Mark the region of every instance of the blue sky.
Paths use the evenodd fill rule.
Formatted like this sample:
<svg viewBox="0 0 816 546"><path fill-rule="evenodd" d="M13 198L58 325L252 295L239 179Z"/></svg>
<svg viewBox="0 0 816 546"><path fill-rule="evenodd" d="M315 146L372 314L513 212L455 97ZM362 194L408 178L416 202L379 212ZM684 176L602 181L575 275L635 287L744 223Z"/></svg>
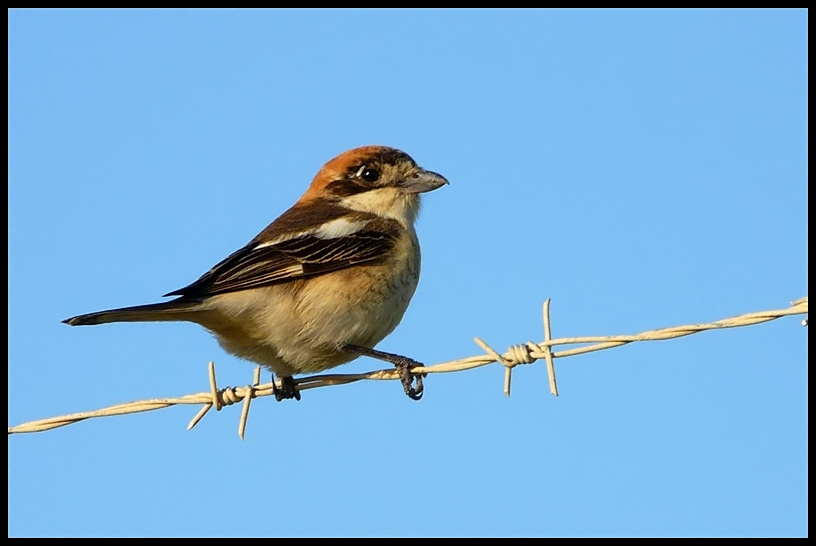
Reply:
<svg viewBox="0 0 816 546"><path fill-rule="evenodd" d="M426 197L417 228L423 248L423 279L401 326L377 347L433 364L482 353L471 339L477 335L496 348L542 339L541 303L551 297L554 337L625 334L779 308L807 293L807 12L803 10L700 11L440 10L243 10L217 11L9 10L8 425L135 400L206 391L206 362L215 360L220 385L246 385L254 366L225 354L205 331L191 324L124 324L72 329L59 321L79 313L154 301L191 281L247 241L295 201L325 160L363 143L399 147L452 183ZM405 398L396 382L370 382L308 391L299 403L256 400L243 443L236 435L239 408L209 414L192 432L184 431L194 406L90 421L47 432L8 437L8 534L19 536L807 536L807 331L796 317L770 323L618 348L556 361L561 397L549 395L543 362L515 370L512 397L503 396L500 366L430 377L421 403ZM336 371L361 372L382 368L381 363L362 358Z"/></svg>

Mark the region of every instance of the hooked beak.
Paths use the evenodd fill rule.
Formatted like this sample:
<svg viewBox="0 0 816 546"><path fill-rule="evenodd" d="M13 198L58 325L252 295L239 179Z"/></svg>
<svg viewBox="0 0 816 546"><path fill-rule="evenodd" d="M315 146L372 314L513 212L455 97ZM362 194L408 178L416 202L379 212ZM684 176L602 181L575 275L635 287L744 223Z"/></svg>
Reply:
<svg viewBox="0 0 816 546"><path fill-rule="evenodd" d="M415 173L402 184L403 192L411 194L422 193L431 191L449 183L446 178L439 174L434 172L421 169Z"/></svg>

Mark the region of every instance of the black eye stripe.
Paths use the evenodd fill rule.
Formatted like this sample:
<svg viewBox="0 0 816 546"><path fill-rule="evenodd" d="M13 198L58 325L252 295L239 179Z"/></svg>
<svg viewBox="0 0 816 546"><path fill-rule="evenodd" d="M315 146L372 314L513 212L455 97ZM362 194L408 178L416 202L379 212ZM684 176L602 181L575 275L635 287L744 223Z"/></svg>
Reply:
<svg viewBox="0 0 816 546"><path fill-rule="evenodd" d="M326 191L330 194L337 197L346 197L367 191L372 188L365 185L356 179L347 178L331 181L326 187Z"/></svg>

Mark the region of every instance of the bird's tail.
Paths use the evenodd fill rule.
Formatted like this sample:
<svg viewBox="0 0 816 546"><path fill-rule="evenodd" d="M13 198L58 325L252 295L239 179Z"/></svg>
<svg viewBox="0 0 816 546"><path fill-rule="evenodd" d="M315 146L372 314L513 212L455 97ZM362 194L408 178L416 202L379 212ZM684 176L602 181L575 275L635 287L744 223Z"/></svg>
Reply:
<svg viewBox="0 0 816 546"><path fill-rule="evenodd" d="M194 315L197 308L201 305L199 301L178 299L171 301L160 303L113 309L76 316L62 321L62 322L72 326L91 325L118 322L142 322L165 321L182 321L189 320Z"/></svg>

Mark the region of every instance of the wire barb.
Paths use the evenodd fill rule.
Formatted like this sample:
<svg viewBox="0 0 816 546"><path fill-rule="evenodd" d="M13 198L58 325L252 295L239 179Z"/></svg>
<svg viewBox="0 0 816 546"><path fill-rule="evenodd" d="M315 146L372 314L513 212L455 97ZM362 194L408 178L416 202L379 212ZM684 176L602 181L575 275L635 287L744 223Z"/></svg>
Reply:
<svg viewBox="0 0 816 546"><path fill-rule="evenodd" d="M552 340L552 338L549 309L551 300L548 298L543 305L544 342L543 350L545 359L549 385L551 394L557 397L558 393L557 385L554 366L554 360L550 344Z"/></svg>
<svg viewBox="0 0 816 546"><path fill-rule="evenodd" d="M510 396L511 380L512 369L516 364L500 355L488 345L478 337L474 337L474 341L497 362L505 366L504 385L504 394L509 397Z"/></svg>
<svg viewBox="0 0 816 546"><path fill-rule="evenodd" d="M253 383L247 387L239 423L238 434L241 440L243 440L245 435L246 425L248 418L251 399L255 397L255 388L260 382L261 367L256 367L253 378Z"/></svg>
<svg viewBox="0 0 816 546"><path fill-rule="evenodd" d="M549 299L544 304L544 341L539 344L531 342L510 347L505 354L499 354L480 339L474 340L487 353L430 366L417 366L411 370L415 374L451 373L476 368L498 362L505 367L504 393L510 395L512 368L520 364L529 364L543 358L546 362L551 394L558 396L553 359L616 347L639 341L664 340L678 338L708 330L748 326L762 323L793 315L806 315L808 311L808 296L792 301L789 308L750 313L705 324L696 324L658 329L631 335L605 336L592 336L552 339L549 315ZM145 412L183 404L203 405L188 425L188 430L193 428L214 405L218 409L243 401L243 405L239 427L239 438L244 438L251 399L274 394L273 383L260 384L260 367L255 370L252 384L246 387L217 389L214 364L210 362L208 367L210 391L174 398L154 399L120 404L95 411L78 413L28 422L8 428L8 435L46 431L93 418ZM398 380L399 374L394 368L359 374L331 374L307 376L294 381L299 391L321 387L346 384L362 380ZM558 345L584 345L559 351L552 351ZM807 326L807 318L801 322Z"/></svg>

